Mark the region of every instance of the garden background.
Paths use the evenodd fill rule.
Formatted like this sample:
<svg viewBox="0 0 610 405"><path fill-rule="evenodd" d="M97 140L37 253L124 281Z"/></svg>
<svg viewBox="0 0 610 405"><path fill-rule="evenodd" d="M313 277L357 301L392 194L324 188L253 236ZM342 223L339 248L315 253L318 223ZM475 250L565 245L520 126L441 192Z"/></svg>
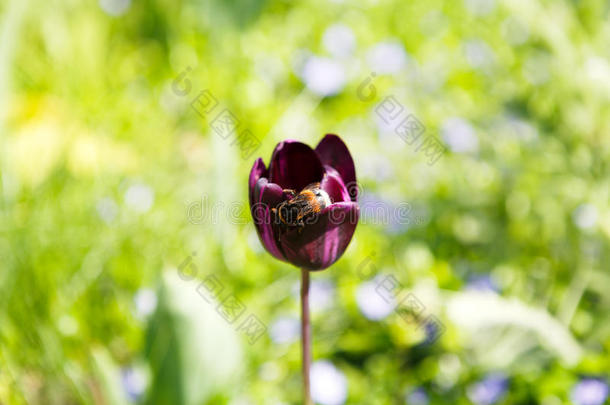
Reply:
<svg viewBox="0 0 610 405"><path fill-rule="evenodd" d="M247 177L256 156L268 162L275 143L290 137L314 146L326 132L340 134L353 155L361 190L362 218L346 254L332 268L312 274L313 392L317 404L599 404L607 402L610 356L610 275L608 271L610 227L610 8L604 0L325 1L239 0L98 0L4 0L0 10L0 404L299 404L301 396L298 288L299 270L270 257L258 240L247 205ZM244 307L237 320L201 293L202 282L212 277ZM420 139L436 140L445 150L436 161L416 142L406 141L397 128L405 117L419 124ZM239 123L232 135L216 131L215 116L226 109ZM252 333L242 323L253 315L264 332ZM398 311L408 296L422 311Z"/></svg>

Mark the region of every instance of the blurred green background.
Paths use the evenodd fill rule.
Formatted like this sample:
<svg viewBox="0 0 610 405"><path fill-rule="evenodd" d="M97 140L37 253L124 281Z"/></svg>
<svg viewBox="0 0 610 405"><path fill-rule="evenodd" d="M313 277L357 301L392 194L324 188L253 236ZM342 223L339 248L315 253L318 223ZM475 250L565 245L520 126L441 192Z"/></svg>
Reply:
<svg viewBox="0 0 610 405"><path fill-rule="evenodd" d="M299 270L266 254L258 240L247 207L247 176L256 156L268 162L275 143L290 137L315 145L325 132L340 133L354 155L364 206L409 207L408 220L366 212L344 257L326 271L313 274L314 396L318 404L601 404L607 401L610 356L610 285L608 240L610 236L610 6L603 0L330 1L190 0L4 1L0 3L0 404L299 404L301 395L298 292ZM448 149L435 165L403 140L376 114L376 106L391 95ZM200 281L213 274L245 306L243 318L253 313L267 329L253 344L236 323L230 324L198 292ZM206 89L262 142L259 149L244 159L242 140L224 139L211 129L213 114L200 116L190 105L194 98ZM413 316L410 323L374 290L390 274L425 307L422 317L433 315L443 324L435 328Z"/></svg>

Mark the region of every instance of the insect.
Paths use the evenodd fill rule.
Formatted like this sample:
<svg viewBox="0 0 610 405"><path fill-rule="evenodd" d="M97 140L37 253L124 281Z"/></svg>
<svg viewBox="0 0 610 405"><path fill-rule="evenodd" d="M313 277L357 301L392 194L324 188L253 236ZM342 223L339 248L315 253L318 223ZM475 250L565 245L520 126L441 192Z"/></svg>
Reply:
<svg viewBox="0 0 610 405"><path fill-rule="evenodd" d="M331 204L331 200L327 192L320 188L320 182L310 184L297 194L294 190L285 189L284 192L293 196L291 199L280 203L277 207L272 209L273 213L277 215L282 225L289 227L298 227L300 232L305 225L304 221L307 217L318 213Z"/></svg>

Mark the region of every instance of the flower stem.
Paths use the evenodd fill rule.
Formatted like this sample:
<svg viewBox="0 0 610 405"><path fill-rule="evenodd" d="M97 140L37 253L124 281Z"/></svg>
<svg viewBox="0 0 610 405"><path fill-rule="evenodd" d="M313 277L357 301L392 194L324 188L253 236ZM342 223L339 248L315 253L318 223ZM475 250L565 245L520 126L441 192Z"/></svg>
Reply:
<svg viewBox="0 0 610 405"><path fill-rule="evenodd" d="M309 270L305 269L302 269L301 298L301 329L302 351L302 366L303 388L303 405L313 405L310 392L310 375L311 353L311 330L309 308L309 289L310 285L309 274Z"/></svg>

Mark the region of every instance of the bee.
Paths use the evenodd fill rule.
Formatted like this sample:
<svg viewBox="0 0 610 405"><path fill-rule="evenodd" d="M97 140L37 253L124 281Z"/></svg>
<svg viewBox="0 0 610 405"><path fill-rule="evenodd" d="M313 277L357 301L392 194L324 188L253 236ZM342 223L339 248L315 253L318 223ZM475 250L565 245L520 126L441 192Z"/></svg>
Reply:
<svg viewBox="0 0 610 405"><path fill-rule="evenodd" d="M287 227L296 227L300 231L304 228L305 224L304 220L309 217L318 213L328 206L332 203L328 193L320 188L320 182L310 184L297 194L294 190L286 189L282 191L293 196L291 199L280 203L277 207L272 209L273 213L278 215L280 223Z"/></svg>

